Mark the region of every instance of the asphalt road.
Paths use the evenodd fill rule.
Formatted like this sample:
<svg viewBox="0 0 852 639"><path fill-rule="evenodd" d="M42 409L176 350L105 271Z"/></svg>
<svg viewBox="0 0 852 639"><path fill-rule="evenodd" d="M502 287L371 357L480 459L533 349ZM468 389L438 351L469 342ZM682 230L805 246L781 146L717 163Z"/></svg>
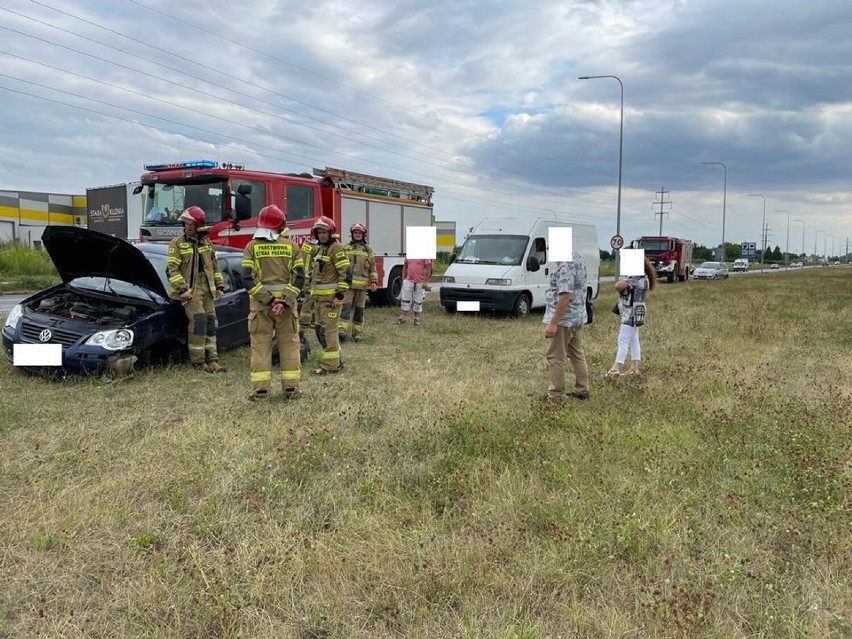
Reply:
<svg viewBox="0 0 852 639"><path fill-rule="evenodd" d="M11 294L9 295L0 295L0 316L6 316L11 311L13 307L24 299L30 295L28 294L23 295L17 294Z"/></svg>

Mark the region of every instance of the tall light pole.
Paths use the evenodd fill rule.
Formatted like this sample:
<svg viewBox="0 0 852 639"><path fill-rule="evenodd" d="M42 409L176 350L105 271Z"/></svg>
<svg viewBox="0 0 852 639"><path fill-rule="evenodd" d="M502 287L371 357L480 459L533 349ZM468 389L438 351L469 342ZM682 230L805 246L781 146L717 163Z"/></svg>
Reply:
<svg viewBox="0 0 852 639"><path fill-rule="evenodd" d="M789 269L789 232L790 216L790 212L786 210L776 210L776 212L787 213L786 245L785 252L785 267Z"/></svg>
<svg viewBox="0 0 852 639"><path fill-rule="evenodd" d="M597 75L593 76L581 76L577 79L586 80L604 78L612 78L617 80L620 86L621 91L620 110L619 145L618 178L617 209L617 218L616 235L621 235L620 227L621 215L622 183L623 147L623 128L624 106L624 91L623 84L620 78L614 75ZM620 275L620 251L616 251L616 280Z"/></svg>
<svg viewBox="0 0 852 639"><path fill-rule="evenodd" d="M817 253L817 242L818 234L819 232L817 227L809 224L807 228L813 228L815 232L815 236L814 247L812 257L815 258Z"/></svg>
<svg viewBox="0 0 852 639"><path fill-rule="evenodd" d="M765 215L766 199L765 195L761 194L748 194L748 196L757 197L761 197L763 200L763 213L761 235L762 242L761 257L761 270L763 270L765 247L766 240L765 235L766 232L765 227Z"/></svg>
<svg viewBox="0 0 852 639"><path fill-rule="evenodd" d="M805 246L805 236L806 224L804 220L796 219L795 218L794 222L799 222L803 224L803 230L802 251L802 262L804 262Z"/></svg>
<svg viewBox="0 0 852 639"><path fill-rule="evenodd" d="M722 231L721 245L722 247L722 261L726 263L725 246L725 230L726 208L726 188L727 168L725 164L721 162L702 162L703 165L717 165L723 167L723 208Z"/></svg>
<svg viewBox="0 0 852 639"><path fill-rule="evenodd" d="M825 259L825 239L827 236L827 232L825 231L817 231L817 235L815 239L815 250L816 250L818 239L818 234L821 233L824 235L824 251L822 255L824 261Z"/></svg>

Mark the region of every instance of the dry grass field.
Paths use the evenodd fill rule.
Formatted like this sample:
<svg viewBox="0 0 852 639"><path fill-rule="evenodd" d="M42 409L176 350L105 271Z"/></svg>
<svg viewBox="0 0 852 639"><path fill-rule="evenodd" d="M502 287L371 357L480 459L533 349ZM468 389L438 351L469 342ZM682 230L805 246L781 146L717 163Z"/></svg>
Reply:
<svg viewBox="0 0 852 639"><path fill-rule="evenodd" d="M149 370L113 385L94 380L50 382L25 376L3 361L0 369L0 637L226 637L324 639L343 637L766 637L851 637L852 626L852 269L838 268L744 276L724 281L663 284L650 296L648 325L642 329L645 374L638 378L602 379L613 357L617 329L611 285L603 284L594 324L582 331L592 377L592 399L551 408L542 401L547 382L541 316L520 320L444 314L431 294L421 328L395 325L393 309L368 309L368 336L361 344L343 344L346 371L338 377L305 378L299 402L248 403L248 349L224 353L229 376L204 376L182 367Z"/></svg>

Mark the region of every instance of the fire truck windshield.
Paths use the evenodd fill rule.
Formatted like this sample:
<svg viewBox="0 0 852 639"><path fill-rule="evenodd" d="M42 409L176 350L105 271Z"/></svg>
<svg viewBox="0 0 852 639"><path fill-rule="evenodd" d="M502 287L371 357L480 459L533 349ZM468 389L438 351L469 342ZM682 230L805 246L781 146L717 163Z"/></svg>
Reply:
<svg viewBox="0 0 852 639"><path fill-rule="evenodd" d="M670 241L667 239L640 239L636 248L643 249L647 252L654 253L659 253L671 250L670 249Z"/></svg>
<svg viewBox="0 0 852 639"><path fill-rule="evenodd" d="M145 190L144 219L144 225L180 225L178 218L183 210L191 206L198 206L204 210L207 223L212 224L218 222L223 219L224 212L223 205L223 195L225 183L221 182L191 183L164 183L158 182L151 185Z"/></svg>

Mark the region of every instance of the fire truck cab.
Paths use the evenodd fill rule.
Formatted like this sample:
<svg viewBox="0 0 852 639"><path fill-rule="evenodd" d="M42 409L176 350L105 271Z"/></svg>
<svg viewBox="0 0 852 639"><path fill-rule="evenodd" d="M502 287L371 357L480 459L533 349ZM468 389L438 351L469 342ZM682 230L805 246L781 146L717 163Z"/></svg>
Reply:
<svg viewBox="0 0 852 639"><path fill-rule="evenodd" d="M631 248L644 250L646 256L655 267L658 278L665 278L668 282L681 281L686 281L690 276L689 268L692 261L693 245L691 241L673 237L663 236L643 236L631 242Z"/></svg>

